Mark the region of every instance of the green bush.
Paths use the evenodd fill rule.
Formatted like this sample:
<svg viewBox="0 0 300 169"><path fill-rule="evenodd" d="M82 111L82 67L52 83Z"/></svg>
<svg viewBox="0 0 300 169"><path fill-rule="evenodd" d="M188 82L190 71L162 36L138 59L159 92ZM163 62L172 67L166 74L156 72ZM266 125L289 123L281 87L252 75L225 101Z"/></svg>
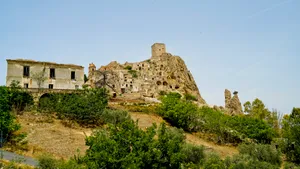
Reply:
<svg viewBox="0 0 300 169"><path fill-rule="evenodd" d="M186 163L190 163L190 162L194 164L202 164L202 161L203 163L205 157L204 150L204 146L198 146L190 144L186 144L183 146L182 153L186 155L186 159L185 161Z"/></svg>
<svg viewBox="0 0 300 169"><path fill-rule="evenodd" d="M108 123L116 125L116 124L121 123L127 120L131 119L131 118L128 112L127 111L119 110L114 110L106 109L101 116L101 120L102 119L104 123L108 124Z"/></svg>
<svg viewBox="0 0 300 169"><path fill-rule="evenodd" d="M225 169L226 167L224 162L218 155L214 154L209 154L209 155L205 161L203 167L205 169Z"/></svg>
<svg viewBox="0 0 300 169"><path fill-rule="evenodd" d="M181 128L187 131L195 131L198 129L199 125L199 118L198 107L194 104L193 103L182 100L181 99L181 95L177 93L171 93L162 98L161 97L162 103L158 108L158 114L160 115L174 126Z"/></svg>
<svg viewBox="0 0 300 169"><path fill-rule="evenodd" d="M135 70L128 70L128 74L129 72L131 74L133 78L137 78L138 76L137 71Z"/></svg>
<svg viewBox="0 0 300 169"><path fill-rule="evenodd" d="M250 155L249 156L255 160L261 161L262 162L266 162L271 164L280 166L282 162L281 157L281 152L277 150L276 149L276 148L270 145L257 144L253 144L245 145L247 144L242 144L238 147L240 154Z"/></svg>
<svg viewBox="0 0 300 169"><path fill-rule="evenodd" d="M187 93L187 94L184 95L184 99L188 101L198 101L197 97Z"/></svg>
<svg viewBox="0 0 300 169"><path fill-rule="evenodd" d="M37 168L40 169L83 169L87 168L85 166L80 164L74 160L72 159L71 159L67 161L62 160L58 160L49 155L43 155L39 157L38 160L39 161L38 166Z"/></svg>
<svg viewBox="0 0 300 169"><path fill-rule="evenodd" d="M132 66L129 65L124 68L124 69L128 70L132 70Z"/></svg>
<svg viewBox="0 0 300 169"><path fill-rule="evenodd" d="M233 169L256 169L260 168L265 169L278 169L281 167L278 165L273 165L269 163L263 161L259 161L251 156L243 154L244 155L237 155L231 158L226 158L225 163L226 168Z"/></svg>
<svg viewBox="0 0 300 169"><path fill-rule="evenodd" d="M12 88L10 89L6 87L1 86L0 89L0 131L2 131L3 137L3 142L10 142L11 144L15 144L18 142L23 140L26 135L22 134L14 134L14 131L15 132L21 128L21 126L17 123L15 119L16 119L14 115L11 113L12 109L20 111L24 110L25 107L34 103L33 102L32 96L25 92L16 88Z"/></svg>
<svg viewBox="0 0 300 169"><path fill-rule="evenodd" d="M40 101L39 110L42 112L56 112L59 118L66 118L70 120L73 120L82 125L99 125L103 124L103 120L101 118L104 111L107 106L108 102L108 94L106 88L101 88L99 89L85 89L78 93L64 94L50 94L46 96L41 98Z"/></svg>
<svg viewBox="0 0 300 169"><path fill-rule="evenodd" d="M284 169L300 169L300 167L295 165L296 164L286 162L284 165Z"/></svg>
<svg viewBox="0 0 300 169"><path fill-rule="evenodd" d="M209 107L204 106L200 108L195 104L185 99L181 99L181 95L177 93L170 93L160 98L162 102L159 107L157 112L160 115L172 125L183 129L187 131L203 131L201 132L216 134L217 138L215 138L215 141L221 143L233 143L237 144L248 140L247 138L251 139L260 143L270 143L276 135L275 130L271 127L264 121L259 119L254 118L245 116L228 116L221 112Z"/></svg>
<svg viewBox="0 0 300 169"><path fill-rule="evenodd" d="M21 128L21 127L17 122L16 124L15 116L13 115L9 112L0 112L0 131L2 131L4 141L3 139L2 141L4 142L11 141L13 138L13 133Z"/></svg>
<svg viewBox="0 0 300 169"><path fill-rule="evenodd" d="M127 120L122 123L119 123L115 125L109 125L107 129L101 129L93 133L93 135L87 138L86 144L89 148L86 153L86 155L83 159L88 168L105 168L108 166L112 168L179 168L183 165L188 163L193 164L193 162L199 163L199 161L203 156L203 149L198 147L185 146L183 131L172 128L166 128L166 124L163 124L158 128L154 125L145 131L139 128L137 124L131 120ZM192 153L190 154L184 154L186 153ZM194 157L190 159L189 157Z"/></svg>

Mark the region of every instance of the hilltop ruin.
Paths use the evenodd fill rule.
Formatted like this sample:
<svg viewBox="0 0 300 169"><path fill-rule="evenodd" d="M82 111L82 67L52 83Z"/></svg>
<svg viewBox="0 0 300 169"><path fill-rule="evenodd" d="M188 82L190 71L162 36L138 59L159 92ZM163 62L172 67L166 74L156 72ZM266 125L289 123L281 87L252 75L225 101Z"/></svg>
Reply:
<svg viewBox="0 0 300 169"><path fill-rule="evenodd" d="M122 94L129 94L145 98L157 98L162 92L177 92L183 95L186 94L190 94L196 97L199 103L206 104L205 100L201 96L192 74L188 69L184 61L178 56L173 55L167 52L165 44L161 43L156 43L152 45L152 55L150 59L141 62L121 64L115 61L111 62L106 66L101 66L98 70L92 62L89 66L89 71L87 85L92 88L105 86L116 96Z"/></svg>

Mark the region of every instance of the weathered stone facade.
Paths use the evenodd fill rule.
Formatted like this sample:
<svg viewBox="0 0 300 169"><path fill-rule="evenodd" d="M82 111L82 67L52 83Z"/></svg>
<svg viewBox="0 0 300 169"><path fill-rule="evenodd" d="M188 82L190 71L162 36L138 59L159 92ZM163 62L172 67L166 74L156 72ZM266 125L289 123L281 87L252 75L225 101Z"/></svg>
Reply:
<svg viewBox="0 0 300 169"><path fill-rule="evenodd" d="M179 57L166 52L165 44L159 43L152 44L152 55L151 59L135 63L129 63L121 64L115 61L111 62L107 66L103 66L97 70L95 65L92 62L89 66L89 73L88 77L89 81L85 83L91 87L104 86L108 87L113 93L119 94L126 93L137 94L143 97L157 98L160 92L178 92L185 95L187 93L196 96L200 104L205 104L205 100L201 96L197 86L191 73L187 68L183 60Z"/></svg>
<svg viewBox="0 0 300 169"><path fill-rule="evenodd" d="M40 88L61 89L81 89L84 82L84 67L76 65L70 64L60 64L49 62L41 62L30 60L17 59L15 60L7 59L7 69L6 86L9 86L13 80L19 81L21 86L25 88L39 88L36 80L32 79L32 74L43 71L46 79L42 84Z"/></svg>

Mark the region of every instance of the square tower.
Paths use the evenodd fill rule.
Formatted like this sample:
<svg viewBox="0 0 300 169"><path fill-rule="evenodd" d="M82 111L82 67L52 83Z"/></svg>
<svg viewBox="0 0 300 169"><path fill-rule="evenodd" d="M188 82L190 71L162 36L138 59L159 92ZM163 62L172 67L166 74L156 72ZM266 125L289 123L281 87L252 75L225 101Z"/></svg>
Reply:
<svg viewBox="0 0 300 169"><path fill-rule="evenodd" d="M151 46L152 50L152 59L156 59L160 58L160 56L164 53L166 53L166 48L164 43L155 43Z"/></svg>

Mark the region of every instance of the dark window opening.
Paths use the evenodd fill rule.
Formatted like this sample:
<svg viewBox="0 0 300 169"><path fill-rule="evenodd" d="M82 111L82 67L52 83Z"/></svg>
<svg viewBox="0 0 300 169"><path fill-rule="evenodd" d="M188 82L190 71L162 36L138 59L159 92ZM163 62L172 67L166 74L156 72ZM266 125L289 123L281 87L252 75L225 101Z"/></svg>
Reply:
<svg viewBox="0 0 300 169"><path fill-rule="evenodd" d="M75 80L75 71L72 71L71 74L71 79L74 80Z"/></svg>
<svg viewBox="0 0 300 169"><path fill-rule="evenodd" d="M55 69L54 68L50 68L50 77L51 79L55 79Z"/></svg>
<svg viewBox="0 0 300 169"><path fill-rule="evenodd" d="M126 87L128 87L128 84L126 84Z"/></svg>
<svg viewBox="0 0 300 169"><path fill-rule="evenodd" d="M24 86L24 88L28 88L28 83L25 83Z"/></svg>
<svg viewBox="0 0 300 169"><path fill-rule="evenodd" d="M168 86L172 89L172 85Z"/></svg>
<svg viewBox="0 0 300 169"><path fill-rule="evenodd" d="M165 80L163 83L164 86L167 86L168 84Z"/></svg>
<svg viewBox="0 0 300 169"><path fill-rule="evenodd" d="M161 85L161 82L159 81L158 80L156 84L158 85Z"/></svg>
<svg viewBox="0 0 300 169"><path fill-rule="evenodd" d="M49 84L49 89L53 89L53 84Z"/></svg>
<svg viewBox="0 0 300 169"><path fill-rule="evenodd" d="M130 85L130 88L133 88L133 85Z"/></svg>
<svg viewBox="0 0 300 169"><path fill-rule="evenodd" d="M179 89L179 86L177 85L176 84L175 89Z"/></svg>
<svg viewBox="0 0 300 169"><path fill-rule="evenodd" d="M29 77L30 75L30 67L28 66L24 66L23 69L23 76L25 77Z"/></svg>
<svg viewBox="0 0 300 169"><path fill-rule="evenodd" d="M121 93L125 94L123 93L125 93L125 88L121 88Z"/></svg>
<svg viewBox="0 0 300 169"><path fill-rule="evenodd" d="M115 93L113 93L113 98L116 98L117 96L117 94Z"/></svg>
<svg viewBox="0 0 300 169"><path fill-rule="evenodd" d="M115 88L115 85L112 85L112 88Z"/></svg>

